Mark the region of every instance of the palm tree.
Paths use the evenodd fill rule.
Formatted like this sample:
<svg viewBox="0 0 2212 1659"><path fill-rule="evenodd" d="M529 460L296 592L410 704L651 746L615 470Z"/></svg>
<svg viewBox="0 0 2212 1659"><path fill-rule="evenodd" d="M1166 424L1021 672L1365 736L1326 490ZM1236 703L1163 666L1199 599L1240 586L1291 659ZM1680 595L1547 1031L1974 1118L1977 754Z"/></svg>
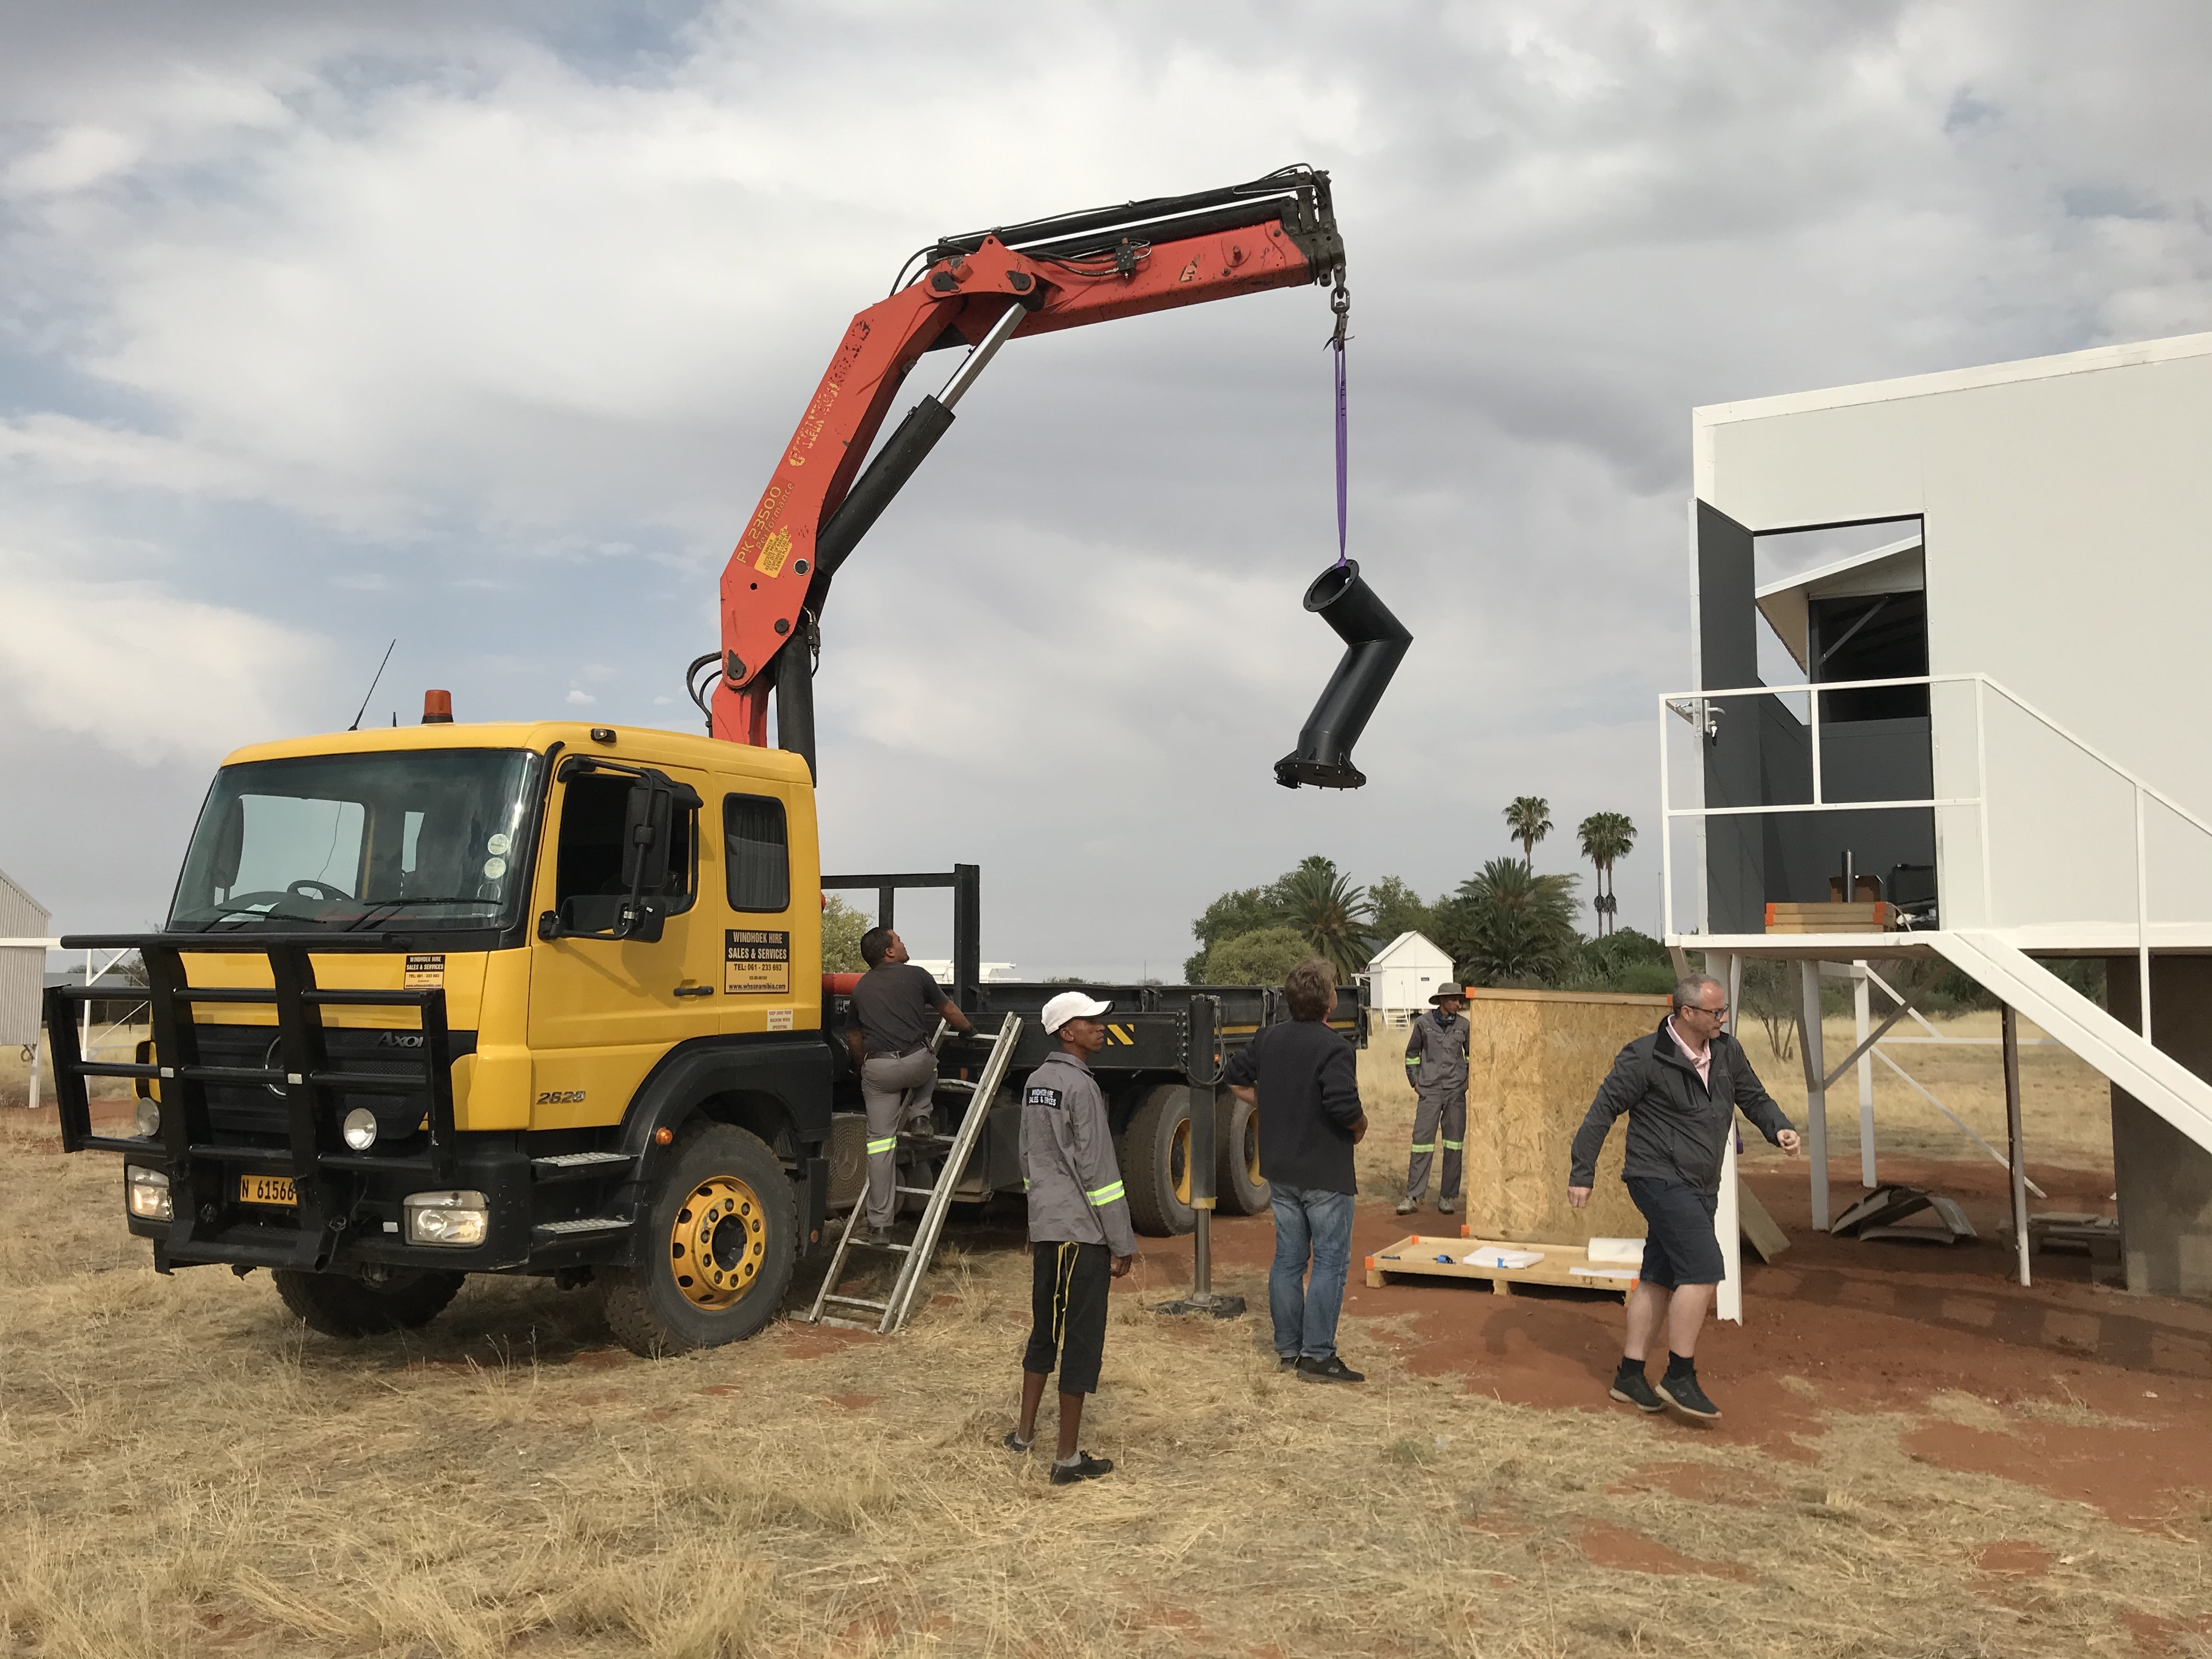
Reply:
<svg viewBox="0 0 2212 1659"><path fill-rule="evenodd" d="M1532 865L1534 846L1545 838L1553 828L1548 814L1548 802L1541 798L1525 796L1517 798L1503 811L1510 835L1522 844L1525 860Z"/></svg>
<svg viewBox="0 0 2212 1659"><path fill-rule="evenodd" d="M1454 899L1444 908L1451 912L1452 949L1465 961L1464 973L1471 981L1486 984L1541 982L1554 978L1567 964L1580 941L1575 925L1577 876L1535 874L1525 860L1498 859L1488 861L1480 872L1461 884Z"/></svg>
<svg viewBox="0 0 2212 1659"><path fill-rule="evenodd" d="M1582 853L1594 866L1598 874L1598 891L1593 900L1601 936L1617 927L1617 906L1613 895L1611 872L1615 860L1626 856L1632 848L1638 833L1631 819L1624 813L1607 811L1591 814L1577 827Z"/></svg>
<svg viewBox="0 0 2212 1659"><path fill-rule="evenodd" d="M1285 919L1334 969L1340 983L1347 983L1366 966L1370 947L1367 932L1372 912L1364 888L1354 885L1325 860L1308 860L1285 881L1283 893Z"/></svg>

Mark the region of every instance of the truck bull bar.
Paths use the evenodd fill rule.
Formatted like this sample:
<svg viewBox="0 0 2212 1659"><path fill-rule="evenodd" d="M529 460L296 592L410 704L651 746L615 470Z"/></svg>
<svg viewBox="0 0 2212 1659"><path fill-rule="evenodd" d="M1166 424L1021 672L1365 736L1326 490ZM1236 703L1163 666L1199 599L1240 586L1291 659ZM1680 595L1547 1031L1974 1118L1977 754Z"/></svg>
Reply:
<svg viewBox="0 0 2212 1659"><path fill-rule="evenodd" d="M317 985L312 954L389 953L392 934L264 933L252 934L73 935L64 939L63 949L136 949L147 971L154 1063L98 1061L84 1058L69 1006L95 994L92 987L49 987L44 997L64 1152L164 1152L173 1197L166 1253L171 1259L195 1260L194 1239L219 1233L234 1208L237 1174L258 1172L290 1176L296 1196L297 1242L221 1243L219 1259L322 1271L349 1224L360 1175L414 1172L441 1186L455 1186L459 1173L451 1077L451 1045L443 988L337 989ZM421 1024L420 1067L385 1073L333 1069L325 1039L325 1007L414 1007ZM354 1152L343 1141L336 1103L349 1092L426 1097L429 1144L425 1153ZM271 1007L282 1067L217 1066L202 1062L193 1009L215 1004ZM283 1097L288 1146L225 1144L216 1138L207 1095L208 1085L264 1086ZM159 1084L160 1139L94 1134L90 1121L88 1079L131 1078L145 1091ZM183 965L185 953L264 956L270 966L271 987L194 987Z"/></svg>

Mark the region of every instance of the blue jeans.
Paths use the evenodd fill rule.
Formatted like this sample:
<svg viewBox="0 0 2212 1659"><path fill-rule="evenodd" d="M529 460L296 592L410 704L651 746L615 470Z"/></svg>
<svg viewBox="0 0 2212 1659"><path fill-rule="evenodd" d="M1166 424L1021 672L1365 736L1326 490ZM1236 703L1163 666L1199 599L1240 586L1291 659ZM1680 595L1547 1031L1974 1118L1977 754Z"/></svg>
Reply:
<svg viewBox="0 0 2212 1659"><path fill-rule="evenodd" d="M1335 1337L1348 1266L1353 1208L1352 1194L1295 1186L1273 1182L1272 1206L1278 1242L1268 1281L1275 1349L1279 1356L1322 1360L1335 1353Z"/></svg>

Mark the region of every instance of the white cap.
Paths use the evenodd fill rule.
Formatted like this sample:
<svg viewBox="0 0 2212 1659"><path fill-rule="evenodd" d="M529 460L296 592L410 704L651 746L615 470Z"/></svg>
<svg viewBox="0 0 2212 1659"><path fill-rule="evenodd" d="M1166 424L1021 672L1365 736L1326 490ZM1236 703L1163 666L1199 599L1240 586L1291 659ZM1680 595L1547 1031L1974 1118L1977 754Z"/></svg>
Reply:
<svg viewBox="0 0 2212 1659"><path fill-rule="evenodd" d="M1042 1021L1047 1033L1056 1033L1069 1019L1099 1016L1109 1011L1112 1003L1096 1000L1079 991L1068 991L1056 995L1046 1002L1042 1012Z"/></svg>

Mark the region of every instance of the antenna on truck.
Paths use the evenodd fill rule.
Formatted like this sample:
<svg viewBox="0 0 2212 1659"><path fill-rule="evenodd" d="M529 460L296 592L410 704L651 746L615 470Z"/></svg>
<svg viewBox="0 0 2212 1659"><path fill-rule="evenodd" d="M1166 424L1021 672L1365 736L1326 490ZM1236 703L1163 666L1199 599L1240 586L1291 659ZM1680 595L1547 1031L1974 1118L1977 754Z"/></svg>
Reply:
<svg viewBox="0 0 2212 1659"><path fill-rule="evenodd" d="M353 720L347 729L350 732L358 730L368 701L372 697L393 649L396 646L396 636L388 645L370 685Z"/></svg>

